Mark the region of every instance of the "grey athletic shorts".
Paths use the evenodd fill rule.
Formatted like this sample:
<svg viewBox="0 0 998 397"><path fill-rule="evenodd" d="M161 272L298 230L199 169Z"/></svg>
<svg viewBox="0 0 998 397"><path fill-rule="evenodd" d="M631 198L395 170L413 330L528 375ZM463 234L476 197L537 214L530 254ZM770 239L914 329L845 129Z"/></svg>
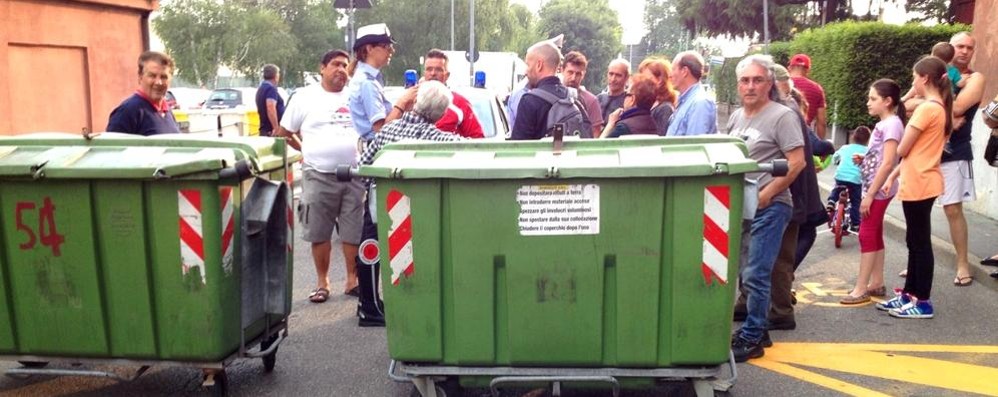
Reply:
<svg viewBox="0 0 998 397"><path fill-rule="evenodd" d="M331 240L334 227L343 243L356 245L360 243L363 224L365 190L362 182L357 180L346 182L337 181L334 173L323 173L312 170L303 170L303 190L298 207L298 213L299 221L303 227L303 240L313 243L319 243Z"/></svg>

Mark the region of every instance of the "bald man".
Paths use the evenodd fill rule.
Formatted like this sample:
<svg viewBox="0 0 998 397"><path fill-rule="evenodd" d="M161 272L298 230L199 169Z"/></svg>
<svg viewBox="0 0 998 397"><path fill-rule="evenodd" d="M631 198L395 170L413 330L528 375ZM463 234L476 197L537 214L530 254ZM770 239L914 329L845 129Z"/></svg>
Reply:
<svg viewBox="0 0 998 397"><path fill-rule="evenodd" d="M609 64L607 72L607 89L596 97L601 107L602 111L603 120L607 120L608 115L617 109L623 107L626 91L626 84L629 79L631 65L627 60L621 59L615 59Z"/></svg>
<svg viewBox="0 0 998 397"><path fill-rule="evenodd" d="M968 254L968 229L963 209L963 203L975 201L977 197L975 187L972 163L973 155L971 140L972 122L983 96L986 80L983 74L969 69L976 49L976 39L967 32L960 32L953 36L950 41L955 50L955 55L951 61L966 82L962 88L954 86L953 117L953 130L948 139L940 167L944 180L945 191L938 201L943 207L949 224L951 240L956 252L956 274L953 282L957 286L969 286L973 281Z"/></svg>
<svg viewBox="0 0 998 397"><path fill-rule="evenodd" d="M524 94L518 105L511 135L511 140L533 140L542 138L548 133L547 116L552 106L549 102L536 95L533 91L544 90L559 98L568 98L568 90L556 75L562 56L560 50L551 41L543 41L532 46L528 49L525 61L527 65L526 75L530 92Z"/></svg>

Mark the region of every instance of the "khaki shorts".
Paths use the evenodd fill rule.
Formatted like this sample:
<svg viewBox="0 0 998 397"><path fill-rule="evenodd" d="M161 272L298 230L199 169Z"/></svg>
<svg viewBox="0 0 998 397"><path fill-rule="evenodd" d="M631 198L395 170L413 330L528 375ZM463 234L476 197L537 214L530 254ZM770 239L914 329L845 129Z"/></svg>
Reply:
<svg viewBox="0 0 998 397"><path fill-rule="evenodd" d="M330 241L335 227L343 243L356 245L360 243L362 232L364 208L365 190L362 182L355 180L344 182L337 181L335 174L329 174L307 169L303 173L303 189L298 208L299 221L303 227L303 239L308 242L315 243Z"/></svg>
<svg viewBox="0 0 998 397"><path fill-rule="evenodd" d="M955 161L943 162L941 165L941 171L944 181L944 192L940 199L940 204L944 206L954 204L965 202L971 202L976 200L976 192L974 184L973 169L970 161L962 160Z"/></svg>

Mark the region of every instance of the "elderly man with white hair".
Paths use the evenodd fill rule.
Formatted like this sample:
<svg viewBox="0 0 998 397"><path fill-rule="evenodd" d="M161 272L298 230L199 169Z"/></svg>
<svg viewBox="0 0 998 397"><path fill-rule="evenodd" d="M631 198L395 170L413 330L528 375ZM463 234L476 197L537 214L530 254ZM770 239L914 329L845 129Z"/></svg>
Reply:
<svg viewBox="0 0 998 397"><path fill-rule="evenodd" d="M781 159L788 160L789 170L786 176L775 177L767 173L748 173L745 178L755 180L759 189L757 211L743 224L740 275L743 292L746 296L747 316L741 328L732 338L732 352L736 362L743 362L751 358L761 357L764 353L764 347L770 344L767 329L767 318L771 297L771 278L780 245L773 242L781 241L792 215L793 203L789 187L804 167L804 137L798 117L792 110L778 103L778 93L774 84L774 63L769 56L755 55L744 58L736 67L738 91L743 106L731 115L726 129L729 135L740 137L746 142L750 158L761 163Z"/></svg>
<svg viewBox="0 0 998 397"><path fill-rule="evenodd" d="M454 96L443 83L436 81L426 81L419 85L412 109L403 113L401 118L388 122L367 145L361 156L361 164L367 165L372 164L377 153L386 145L393 142L418 140L427 141L457 141L466 139L459 135L439 130L434 124L444 115ZM361 288L357 315L363 314L361 326L384 325L384 314L383 303L378 294L378 282L380 278L380 264L377 258L365 258L363 251L358 261L358 268L366 270L359 272ZM373 243L377 245L377 226L370 211L371 204L365 205L361 242L361 248ZM368 201L373 198L369 194Z"/></svg>
<svg viewBox="0 0 998 397"><path fill-rule="evenodd" d="M434 125L445 113L453 98L451 91L442 83L430 80L420 84L413 109L404 113L401 118L393 121L384 126L373 141L368 144L361 157L361 163L367 165L372 163L377 153L386 145L390 143L407 140L442 141L454 141L465 140L459 135L443 132Z"/></svg>

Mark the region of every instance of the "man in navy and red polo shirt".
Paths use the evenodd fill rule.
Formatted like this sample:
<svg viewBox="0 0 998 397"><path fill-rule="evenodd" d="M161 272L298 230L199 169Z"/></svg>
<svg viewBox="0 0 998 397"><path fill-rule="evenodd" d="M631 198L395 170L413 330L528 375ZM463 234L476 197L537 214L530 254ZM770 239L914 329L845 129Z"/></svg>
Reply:
<svg viewBox="0 0 998 397"><path fill-rule="evenodd" d="M174 65L173 61L168 55L152 51L148 51L141 54L138 60L138 80L139 86L135 93L124 101L110 113L107 132L117 132L148 136L152 135L170 133L180 133L178 125L172 113L166 103L165 98L172 76Z"/></svg>

